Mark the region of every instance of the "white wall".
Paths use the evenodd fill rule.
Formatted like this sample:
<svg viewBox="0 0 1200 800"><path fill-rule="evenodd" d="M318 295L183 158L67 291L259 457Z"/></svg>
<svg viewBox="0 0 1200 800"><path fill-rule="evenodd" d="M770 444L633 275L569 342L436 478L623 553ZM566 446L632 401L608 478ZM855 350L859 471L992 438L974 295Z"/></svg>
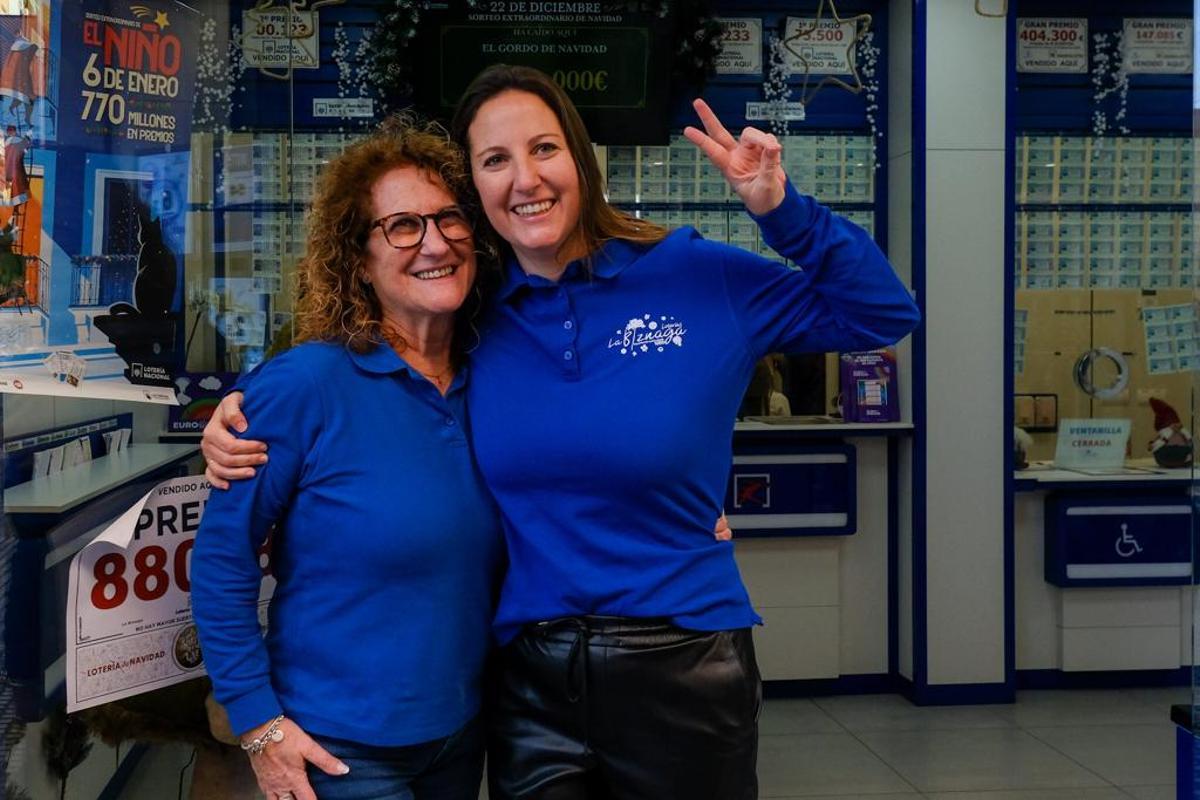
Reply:
<svg viewBox="0 0 1200 800"><path fill-rule="evenodd" d="M925 284L927 451L926 503L928 684L995 683L1004 681L1003 495L1005 482L1002 453L1009 444L1004 427L1004 265L1003 261L1004 197L1005 21L977 16L972 3L961 0L929 0L926 13L926 156L924 212L926 225Z"/></svg>

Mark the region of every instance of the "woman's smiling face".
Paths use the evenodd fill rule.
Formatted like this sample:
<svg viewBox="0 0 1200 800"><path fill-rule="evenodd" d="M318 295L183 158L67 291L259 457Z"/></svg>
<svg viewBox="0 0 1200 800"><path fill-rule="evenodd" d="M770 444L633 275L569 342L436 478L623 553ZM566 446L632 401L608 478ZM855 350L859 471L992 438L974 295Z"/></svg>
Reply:
<svg viewBox="0 0 1200 800"><path fill-rule="evenodd" d="M449 324L474 283L476 265L473 240L450 241L445 238L432 220L426 220L425 235L419 245L402 249L391 246L380 226L371 227L367 241L364 276L373 288L382 308L384 319L406 331L415 330L434 316ZM457 200L440 180L414 166L400 166L385 172L371 188L373 214L377 219L400 212L431 215L456 206Z"/></svg>
<svg viewBox="0 0 1200 800"><path fill-rule="evenodd" d="M567 261L584 255L571 243L577 238L581 203L580 181L577 167L557 117L548 105L536 95L518 90L507 90L481 104L468 129L469 155L473 179L484 211L494 230L511 245L520 265L528 272L556 278Z"/></svg>

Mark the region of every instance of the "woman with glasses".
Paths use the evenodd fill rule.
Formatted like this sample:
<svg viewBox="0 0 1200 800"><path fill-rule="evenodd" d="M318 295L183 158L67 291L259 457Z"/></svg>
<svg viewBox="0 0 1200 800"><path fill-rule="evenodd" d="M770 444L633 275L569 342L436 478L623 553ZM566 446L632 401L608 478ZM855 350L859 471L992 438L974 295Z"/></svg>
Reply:
<svg viewBox="0 0 1200 800"><path fill-rule="evenodd" d="M401 118L351 147L323 171L309 218L307 252L299 267L298 345L262 366L245 392L245 409L255 419L254 436L270 444L271 464L256 477L210 497L192 558L192 599L208 672L268 800L359 798L476 799L482 769L483 739L475 716L504 546L496 512L471 458L464 405L463 334L477 308L475 245L470 222L457 203L468 174L460 151L436 130ZM259 628L260 549L272 530L272 567L277 583L264 639Z"/></svg>
<svg viewBox="0 0 1200 800"><path fill-rule="evenodd" d="M502 259L499 287L481 318L481 343L473 353L470 398L475 454L504 517L508 561L493 628L500 646L499 677L490 709L489 794L495 800L594 800L600 798L751 800L757 796L756 758L760 682L750 630L758 621L729 546L708 539L708 520L719 511L729 472L730 427L755 363L768 353L865 349L897 341L919 320L912 299L868 234L796 191L782 171L780 142L751 127L735 138L702 100L694 104L705 131L689 127L684 133L719 168L776 251L804 267L798 271L726 245L705 241L691 228L671 232L609 206L586 130L570 99L547 75L531 68L494 65L478 75L460 99L452 129L469 156L476 198ZM213 478L236 478L262 457L245 438L231 449L220 428L237 417L235 397L225 399L204 433Z"/></svg>

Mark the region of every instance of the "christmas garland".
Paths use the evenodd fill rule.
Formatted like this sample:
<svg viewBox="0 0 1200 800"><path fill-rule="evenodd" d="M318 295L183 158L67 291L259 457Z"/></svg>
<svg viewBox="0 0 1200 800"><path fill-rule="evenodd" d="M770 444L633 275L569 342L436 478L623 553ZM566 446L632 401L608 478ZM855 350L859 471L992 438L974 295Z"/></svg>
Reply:
<svg viewBox="0 0 1200 800"><path fill-rule="evenodd" d="M714 72L715 61L721 49L722 28L715 16L710 0L632 0L628 2L607 2L603 4L605 13L636 12L652 14L660 18L671 17L675 50L671 76L672 92L701 87ZM365 61L366 81L384 101L411 96L416 75L412 47L417 37L423 14L431 8L431 0L387 0L380 9L378 21L362 38L359 51ZM458 0L468 10L484 9L486 0Z"/></svg>

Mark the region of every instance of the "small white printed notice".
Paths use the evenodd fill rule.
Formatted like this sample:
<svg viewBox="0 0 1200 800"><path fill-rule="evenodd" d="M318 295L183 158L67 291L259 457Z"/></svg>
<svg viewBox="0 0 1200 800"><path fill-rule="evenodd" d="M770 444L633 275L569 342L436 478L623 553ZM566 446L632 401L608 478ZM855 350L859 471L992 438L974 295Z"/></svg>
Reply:
<svg viewBox="0 0 1200 800"><path fill-rule="evenodd" d="M1088 68L1088 27L1086 18L1017 18L1017 71L1025 73L1086 73Z"/></svg>
<svg viewBox="0 0 1200 800"><path fill-rule="evenodd" d="M715 62L715 69L718 74L737 74L758 75L762 74L762 20L758 18L717 18L722 27L722 48Z"/></svg>
<svg viewBox="0 0 1200 800"><path fill-rule="evenodd" d="M356 97L354 98L313 98L313 118L369 118L374 116L373 98Z"/></svg>
<svg viewBox="0 0 1200 800"><path fill-rule="evenodd" d="M1122 44L1124 65L1129 73L1186 74L1192 72L1193 66L1192 48L1193 26L1191 19L1173 18L1125 18Z"/></svg>
<svg viewBox="0 0 1200 800"><path fill-rule="evenodd" d="M1060 420L1054 462L1055 467L1068 468L1114 468L1123 466L1132 422L1126 418L1065 419Z"/></svg>
<svg viewBox="0 0 1200 800"><path fill-rule="evenodd" d="M750 121L767 121L772 120L801 121L805 120L805 108L802 103L794 101L783 103L776 103L757 101L747 101L745 107L745 120Z"/></svg>
<svg viewBox="0 0 1200 800"><path fill-rule="evenodd" d="M857 37L857 22L853 20L843 21L823 19L787 17L784 40L785 55L788 71L793 74L836 75L851 74L854 62L853 50Z"/></svg>

